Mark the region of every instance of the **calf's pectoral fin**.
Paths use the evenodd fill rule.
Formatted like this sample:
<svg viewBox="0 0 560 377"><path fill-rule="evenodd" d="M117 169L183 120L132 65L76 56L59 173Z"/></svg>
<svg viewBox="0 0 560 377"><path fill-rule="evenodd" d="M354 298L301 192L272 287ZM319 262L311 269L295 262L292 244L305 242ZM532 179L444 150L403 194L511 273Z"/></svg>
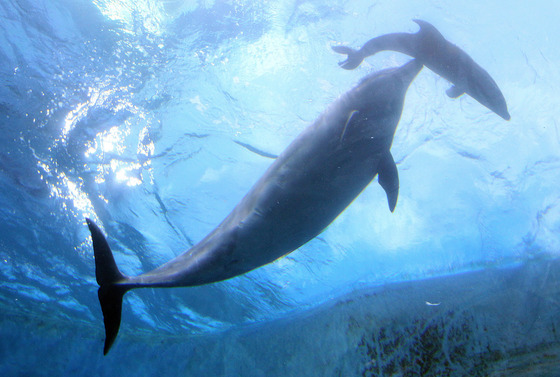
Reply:
<svg viewBox="0 0 560 377"><path fill-rule="evenodd" d="M463 89L458 88L458 87L454 85L447 89L446 94L451 98L457 98L465 93Z"/></svg>
<svg viewBox="0 0 560 377"><path fill-rule="evenodd" d="M343 61L339 62L339 66L347 70L351 70L359 66L363 62L363 57L358 50L355 50L349 47L345 46L338 45L336 46L331 46L332 50L338 53L347 55L347 59Z"/></svg>
<svg viewBox="0 0 560 377"><path fill-rule="evenodd" d="M378 170L378 179L379 183L385 191L387 196L390 211L393 212L395 208L397 201L398 197L399 185L398 170L393 158L389 150L384 153L379 163Z"/></svg>

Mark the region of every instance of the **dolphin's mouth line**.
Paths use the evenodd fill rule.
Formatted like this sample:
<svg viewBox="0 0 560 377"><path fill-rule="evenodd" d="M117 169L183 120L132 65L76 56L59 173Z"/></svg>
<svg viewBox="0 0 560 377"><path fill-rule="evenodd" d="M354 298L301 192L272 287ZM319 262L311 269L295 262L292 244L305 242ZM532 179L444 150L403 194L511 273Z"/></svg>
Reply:
<svg viewBox="0 0 560 377"><path fill-rule="evenodd" d="M352 110L349 115L345 123L340 137L340 141L342 142L344 138L348 125L351 122L353 115L359 112L358 110Z"/></svg>

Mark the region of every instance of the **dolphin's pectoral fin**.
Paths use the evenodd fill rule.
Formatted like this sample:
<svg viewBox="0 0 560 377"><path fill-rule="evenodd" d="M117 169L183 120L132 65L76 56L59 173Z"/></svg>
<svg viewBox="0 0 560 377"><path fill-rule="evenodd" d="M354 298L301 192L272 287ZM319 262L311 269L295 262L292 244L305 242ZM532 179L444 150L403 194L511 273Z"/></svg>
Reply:
<svg viewBox="0 0 560 377"><path fill-rule="evenodd" d="M350 70L355 68L359 66L363 60L363 58L358 50L355 50L349 47L345 46L337 45L339 46L331 46L332 50L336 52L341 54L345 54L348 56L346 60L339 62L339 66L345 69Z"/></svg>
<svg viewBox="0 0 560 377"><path fill-rule="evenodd" d="M453 84L446 92L447 96L451 98L457 98L465 93L465 91L461 89L454 85Z"/></svg>
<svg viewBox="0 0 560 377"><path fill-rule="evenodd" d="M252 152L267 158L275 159L279 156L259 149L249 144L241 142L241 141L234 140L235 143L243 147Z"/></svg>
<svg viewBox="0 0 560 377"><path fill-rule="evenodd" d="M395 208L397 201L398 197L399 185L398 170L390 151L387 151L382 157L379 163L378 170L378 179L379 183L385 191L387 196L390 211L393 212Z"/></svg>

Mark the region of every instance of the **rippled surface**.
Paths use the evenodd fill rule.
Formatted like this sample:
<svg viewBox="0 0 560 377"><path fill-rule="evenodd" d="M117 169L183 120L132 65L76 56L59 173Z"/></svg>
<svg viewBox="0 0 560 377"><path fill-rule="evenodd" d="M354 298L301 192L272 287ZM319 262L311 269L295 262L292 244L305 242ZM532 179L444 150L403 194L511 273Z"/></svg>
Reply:
<svg viewBox="0 0 560 377"><path fill-rule="evenodd" d="M426 1L413 5L406 1L171 1L39 1L11 0L0 3L0 128L2 132L0 155L0 217L0 303L3 311L101 323L96 294L92 248L84 219L87 215L103 225L124 274L144 273L186 250L216 226L242 197L279 152L335 98L352 87L367 72L406 62L407 56L381 53L353 72L340 69L330 46L339 42L358 47L373 36L396 31L416 32L412 17L431 21L447 38L464 49L493 76L506 97L513 120L506 122L470 98L451 100L444 94L449 84L425 68L410 88L392 150L399 168L402 189L395 213L389 213L383 191L375 182L318 238L277 262L233 280L204 287L168 290L141 290L127 295L124 314L126 328L192 333L209 331L280 317L309 308L359 287L518 263L529 259L558 256L560 228L558 90L560 83L556 3L534 2L530 11L509 1L475 6Z"/></svg>

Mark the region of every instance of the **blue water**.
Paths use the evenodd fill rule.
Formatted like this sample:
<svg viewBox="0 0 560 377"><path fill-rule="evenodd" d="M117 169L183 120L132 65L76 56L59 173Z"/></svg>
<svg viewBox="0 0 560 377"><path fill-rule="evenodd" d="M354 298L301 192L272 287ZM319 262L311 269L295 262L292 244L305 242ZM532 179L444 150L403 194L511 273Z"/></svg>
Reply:
<svg viewBox="0 0 560 377"><path fill-rule="evenodd" d="M97 298L92 245L84 217L90 217L103 226L122 272L131 276L150 270L187 250L215 227L229 212L289 142L338 97L370 72L404 63L410 57L386 51L368 59L354 72L338 68L341 57L329 48L336 43L359 47L372 37L393 32L416 32L412 18L428 20L490 73L505 95L511 116L509 123L467 96L452 100L444 94L450 83L424 68L410 87L392 149L400 174L400 196L395 213L389 213L384 192L375 181L318 237L285 258L227 282L186 289L133 291L125 297L121 335L201 337L298 316L365 288L496 268L509 268L537 260L555 260L560 254L560 127L559 123L560 35L557 20L560 2L536 0L529 7L519 1L461 2L387 0L375 1L139 0L5 0L0 3L0 261L0 311L3 323L22 324L38 339L49 339L48 332L68 324L91 334L87 348L79 349L77 360L100 355L103 336L102 319ZM7 360L11 353L9 344L3 344L0 359ZM237 375L221 369L207 375ZM33 331L36 319L49 323Z"/></svg>

